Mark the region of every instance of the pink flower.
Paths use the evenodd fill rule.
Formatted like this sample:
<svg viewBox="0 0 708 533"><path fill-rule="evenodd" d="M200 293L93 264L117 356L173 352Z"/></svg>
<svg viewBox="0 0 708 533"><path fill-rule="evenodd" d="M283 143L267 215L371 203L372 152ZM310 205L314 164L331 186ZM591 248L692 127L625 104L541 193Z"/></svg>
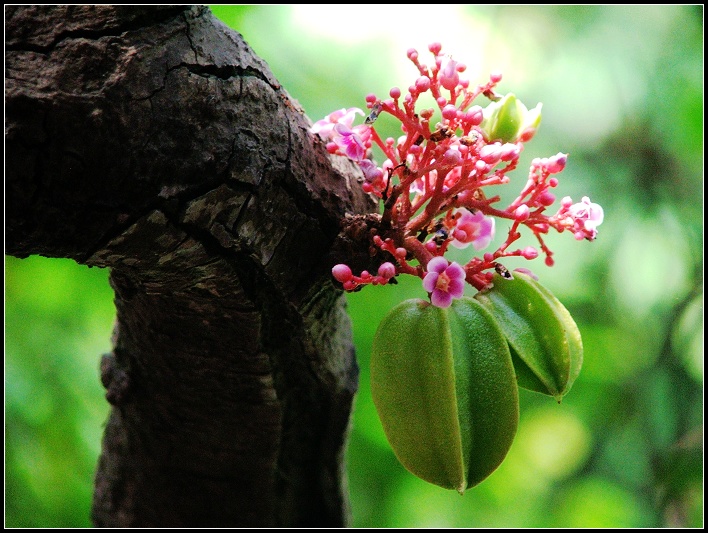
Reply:
<svg viewBox="0 0 708 533"><path fill-rule="evenodd" d="M310 129L310 133L318 134L325 140L330 140L332 137L335 125L340 124L344 125L349 129L351 128L356 114L364 116L364 112L361 109L352 107L348 109L343 109L332 112L323 119L316 122Z"/></svg>
<svg viewBox="0 0 708 533"><path fill-rule="evenodd" d="M423 280L423 287L430 295L432 305L442 308L446 308L450 306L454 298L458 298L462 296L464 292L464 285L466 274L463 268L456 262L449 263L444 257L438 256L429 261L427 267L427 273Z"/></svg>
<svg viewBox="0 0 708 533"><path fill-rule="evenodd" d="M572 205L567 209L574 222L574 228L576 239L580 240L584 239L593 240L597 234L597 227L603 222L604 216L604 211L600 205L590 201L588 196L582 198L581 202Z"/></svg>
<svg viewBox="0 0 708 533"><path fill-rule="evenodd" d="M494 236L495 220L491 217L485 217L481 211L470 212L466 209L462 208L457 210L457 217L455 226L451 234L453 238L452 245L460 249L467 248L471 243L476 250L480 250L488 246Z"/></svg>
<svg viewBox="0 0 708 533"><path fill-rule="evenodd" d="M366 147L361 137L358 133L341 123L339 123L334 126L334 134L332 135L332 139L344 154L351 159L358 162L362 160L366 152Z"/></svg>

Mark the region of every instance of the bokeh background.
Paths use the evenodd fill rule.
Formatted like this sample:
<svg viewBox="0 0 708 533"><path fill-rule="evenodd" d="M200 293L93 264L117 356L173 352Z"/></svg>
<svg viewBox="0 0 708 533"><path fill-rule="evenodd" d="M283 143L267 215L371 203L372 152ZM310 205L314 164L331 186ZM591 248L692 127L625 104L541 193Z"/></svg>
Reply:
<svg viewBox="0 0 708 533"><path fill-rule="evenodd" d="M418 480L399 465L384 436L369 394L368 353L377 324L392 306L408 297L421 297L420 281L411 278L396 286L370 287L348 296L361 374L347 459L354 527L703 527L703 6L540 6L382 5L333 4L318 6L211 6L217 16L242 34L313 121L341 107L362 107L369 92L385 97L392 86L408 87L417 73L404 54L413 46L425 57L428 43L439 40L454 58L467 64L471 84L484 82L493 69L505 73L499 92L513 92L530 107L544 102L542 127L521 156L528 159L563 152L571 154L556 193L578 200L585 194L605 208L605 221L595 242L576 242L570 234L548 236L557 266L526 263L572 312L582 333L585 349L584 370L561 405L542 395L522 391L520 430L505 462L488 479L462 496ZM106 271L79 266L68 260L5 257L5 518L7 527L88 527L93 475L108 409L98 375L99 354L109 351L114 309ZM517 185L525 182L525 170L517 170ZM376 127L395 128L382 117Z"/></svg>

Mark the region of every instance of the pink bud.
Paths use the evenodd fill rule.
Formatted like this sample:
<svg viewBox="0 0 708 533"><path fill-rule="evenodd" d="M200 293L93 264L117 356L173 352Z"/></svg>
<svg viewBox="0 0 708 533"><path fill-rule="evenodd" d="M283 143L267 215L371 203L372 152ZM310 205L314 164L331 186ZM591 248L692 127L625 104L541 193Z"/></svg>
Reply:
<svg viewBox="0 0 708 533"><path fill-rule="evenodd" d="M346 282L352 278L352 273L351 268L344 264L336 264L332 269L332 273L334 278L338 281L342 283Z"/></svg>
<svg viewBox="0 0 708 533"><path fill-rule="evenodd" d="M378 275L386 279L392 278L396 273L396 268L391 262L386 262L379 266Z"/></svg>
<svg viewBox="0 0 708 533"><path fill-rule="evenodd" d="M515 219L520 222L526 221L529 217L530 213L529 207L525 204L521 204L515 211Z"/></svg>
<svg viewBox="0 0 708 533"><path fill-rule="evenodd" d="M451 91L455 89L459 81L459 75L457 71L457 62L449 58L448 60L441 69L439 77L440 84L446 89Z"/></svg>
<svg viewBox="0 0 708 533"><path fill-rule="evenodd" d="M457 149L451 148L444 153L443 157L443 161L447 164L457 165L462 161L462 157L460 153Z"/></svg>
<svg viewBox="0 0 708 533"><path fill-rule="evenodd" d="M411 48L407 50L407 57L412 60L416 60L418 57L418 53L416 49L415 48Z"/></svg>
<svg viewBox="0 0 708 533"><path fill-rule="evenodd" d="M442 47L441 43L437 42L432 42L434 43L430 43L428 47L429 51L435 55L439 54L442 48Z"/></svg>
<svg viewBox="0 0 708 533"><path fill-rule="evenodd" d="M457 114L457 108L453 105L447 104L442 110L442 114L443 118L450 120L452 120L456 118Z"/></svg>
<svg viewBox="0 0 708 533"><path fill-rule="evenodd" d="M558 154L548 159L548 162L546 167L549 173L553 174L561 172L564 168L566 164L567 160L567 154L558 153Z"/></svg>
<svg viewBox="0 0 708 533"><path fill-rule="evenodd" d="M501 154L500 159L503 161L511 161L519 157L521 151L519 146L513 143L505 143L501 148Z"/></svg>
<svg viewBox="0 0 708 533"><path fill-rule="evenodd" d="M545 191L538 198L538 200L541 205L548 206L552 205L555 201L555 197L552 193Z"/></svg>
<svg viewBox="0 0 708 533"><path fill-rule="evenodd" d="M538 251L533 247L531 246L527 246L522 252L522 256L527 259L532 260L530 259L535 259L538 255Z"/></svg>
<svg viewBox="0 0 708 533"><path fill-rule="evenodd" d="M499 83L502 79L502 73L499 71L495 71L490 74L490 81L493 83Z"/></svg>
<svg viewBox="0 0 708 533"><path fill-rule="evenodd" d="M430 87L430 79L426 76L421 76L416 80L416 84L415 84L418 91L423 92L427 91Z"/></svg>
<svg viewBox="0 0 708 533"><path fill-rule="evenodd" d="M389 94L391 98L396 99L400 98L401 94L401 90L397 87L392 87L389 93Z"/></svg>
<svg viewBox="0 0 708 533"><path fill-rule="evenodd" d="M479 106L474 106L468 110L465 115L465 119L473 126L479 125L483 120L483 109Z"/></svg>
<svg viewBox="0 0 708 533"><path fill-rule="evenodd" d="M486 145L480 150L479 155L484 162L488 164L493 164L499 161L502 155L501 146L499 143L493 143L495 144Z"/></svg>

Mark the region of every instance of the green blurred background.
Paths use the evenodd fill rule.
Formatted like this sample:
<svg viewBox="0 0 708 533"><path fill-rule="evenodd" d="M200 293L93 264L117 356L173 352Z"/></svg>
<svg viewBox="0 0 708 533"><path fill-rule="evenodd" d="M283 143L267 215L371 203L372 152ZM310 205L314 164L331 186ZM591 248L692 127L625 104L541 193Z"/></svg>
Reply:
<svg viewBox="0 0 708 533"><path fill-rule="evenodd" d="M408 297L421 297L420 281L411 278L396 286L370 287L348 296L361 374L347 459L354 527L703 527L703 25L703 6L568 6L348 5L211 6L217 16L242 34L313 121L341 107L363 107L366 93L385 97L392 86L408 87L417 74L404 55L410 46L427 56L427 44L435 40L466 65L472 84L484 82L492 69L505 73L499 92L513 92L529 106L544 102L542 127L523 155L525 162L562 151L571 154L557 191L578 201L585 194L605 208L605 221L595 242L577 242L568 234L548 236L557 266L526 263L572 312L584 337L585 363L582 373L561 406L548 397L522 391L520 430L505 462L486 481L463 496L422 482L400 467L384 437L370 397L367 360L375 328L389 308ZM99 354L109 351L114 309L106 271L86 268L67 260L5 257L5 361L6 527L88 527L93 475L108 409L98 375ZM527 166L521 164L516 184L523 183Z"/></svg>

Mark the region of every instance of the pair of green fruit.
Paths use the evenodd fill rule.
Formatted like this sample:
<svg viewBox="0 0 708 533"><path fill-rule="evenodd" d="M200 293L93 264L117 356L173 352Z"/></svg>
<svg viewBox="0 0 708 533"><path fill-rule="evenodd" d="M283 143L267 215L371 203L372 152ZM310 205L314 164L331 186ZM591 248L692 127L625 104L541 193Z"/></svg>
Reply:
<svg viewBox="0 0 708 533"><path fill-rule="evenodd" d="M422 300L408 300L398 305L384 318L375 335L371 361L371 381L372 395L387 438L400 462L413 474L429 482L461 493L484 480L501 464L513 441L519 420L518 386L553 396L558 402L567 393L579 373L582 363L582 343L578 328L566 308L545 288L529 276L515 271L513 280L495 276L493 287L476 295L455 300L449 308L438 308Z"/></svg>

